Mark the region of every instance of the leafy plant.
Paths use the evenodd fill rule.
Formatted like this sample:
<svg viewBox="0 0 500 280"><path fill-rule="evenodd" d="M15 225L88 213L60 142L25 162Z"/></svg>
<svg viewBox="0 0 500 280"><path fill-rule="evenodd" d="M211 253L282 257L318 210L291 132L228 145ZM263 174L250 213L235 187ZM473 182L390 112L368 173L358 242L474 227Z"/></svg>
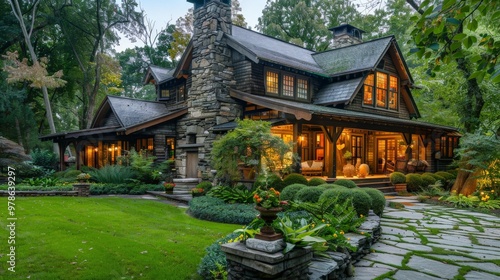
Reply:
<svg viewBox="0 0 500 280"><path fill-rule="evenodd" d="M311 178L308 182L308 185L311 186L318 186L324 184L326 184L326 181L324 179L316 177Z"/></svg>
<svg viewBox="0 0 500 280"><path fill-rule="evenodd" d="M56 166L58 161L57 157L52 151L44 149L35 149L31 152L32 162L33 164L41 167L47 169L55 169Z"/></svg>
<svg viewBox="0 0 500 280"><path fill-rule="evenodd" d="M130 166L135 173L135 178L142 182L147 183L158 183L161 173L153 168L154 161L156 157L147 155L147 151L142 150L137 152L133 149L130 153Z"/></svg>
<svg viewBox="0 0 500 280"><path fill-rule="evenodd" d="M480 199L476 196L466 196L462 194L453 194L446 198L443 197L439 200L442 200L442 198L446 201L452 203L455 207L462 208L471 208L475 206L475 204L479 203Z"/></svg>
<svg viewBox="0 0 500 280"><path fill-rule="evenodd" d="M288 175L283 179L284 185L284 186L288 186L289 185L299 183L297 184L302 184L306 185L308 184L308 180L301 174L296 173L292 173Z"/></svg>
<svg viewBox="0 0 500 280"><path fill-rule="evenodd" d="M58 178L54 178L46 177L44 178L32 178L28 180L28 184L31 186L41 186L44 188L56 186L59 180Z"/></svg>
<svg viewBox="0 0 500 280"><path fill-rule="evenodd" d="M291 184L284 188L280 194L280 199L285 201L289 201L293 200L297 192L304 188L307 188L307 186L303 184Z"/></svg>
<svg viewBox="0 0 500 280"><path fill-rule="evenodd" d="M406 178L405 174L404 174L400 172L394 172L390 174L390 180L392 184L401 184L406 183Z"/></svg>
<svg viewBox="0 0 500 280"><path fill-rule="evenodd" d="M339 179L335 181L334 184L337 185L343 186L347 188L357 188L357 186L355 182L351 180L345 179Z"/></svg>
<svg viewBox="0 0 500 280"><path fill-rule="evenodd" d="M421 188L421 192L419 192L419 195L424 196L428 196L432 197L439 196L444 196L447 192L442 188L443 184L442 185L441 181L436 181L435 183L430 185L426 188Z"/></svg>
<svg viewBox="0 0 500 280"><path fill-rule="evenodd" d="M311 246L314 251L319 252L325 251L329 248L323 244L327 241L316 234L327 225L321 224L316 225L312 223L304 218L296 219L293 220L286 216L277 219L273 224L273 227L277 230L283 234L286 243L286 247L283 252L285 254L290 251L296 247L300 247Z"/></svg>
<svg viewBox="0 0 500 280"><path fill-rule="evenodd" d="M282 191L285 186L285 185L281 177L274 173L264 172L258 176L253 185L254 189L261 188L271 188L271 187L278 191Z"/></svg>
<svg viewBox="0 0 500 280"><path fill-rule="evenodd" d="M93 179L94 180L100 183L121 184L127 183L133 178L136 173L131 169L133 168L120 165L107 165L98 169L91 169L89 172Z"/></svg>
<svg viewBox="0 0 500 280"><path fill-rule="evenodd" d="M318 187L306 187L301 189L295 194L294 199L295 201L302 202L317 202L322 194L322 193L326 190L322 187L316 186Z"/></svg>
<svg viewBox="0 0 500 280"><path fill-rule="evenodd" d="M282 204L279 197L281 193L273 188L269 188L271 189L258 189L254 194L253 199L257 206L260 206L269 209L269 208L278 207Z"/></svg>

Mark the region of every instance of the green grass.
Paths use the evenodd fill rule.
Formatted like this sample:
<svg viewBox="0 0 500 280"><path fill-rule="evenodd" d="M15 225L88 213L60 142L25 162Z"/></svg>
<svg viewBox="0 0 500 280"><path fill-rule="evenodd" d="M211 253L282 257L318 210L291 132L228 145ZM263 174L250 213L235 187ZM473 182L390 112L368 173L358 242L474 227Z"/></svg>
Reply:
<svg viewBox="0 0 500 280"><path fill-rule="evenodd" d="M29 198L17 197L16 202L16 273L7 271L8 236L6 215L7 199L0 197L0 279L160 279L198 279L196 269L205 253L205 248L219 238L227 235L240 226L203 221L191 217L182 209L156 201L122 198L33 197Z"/></svg>

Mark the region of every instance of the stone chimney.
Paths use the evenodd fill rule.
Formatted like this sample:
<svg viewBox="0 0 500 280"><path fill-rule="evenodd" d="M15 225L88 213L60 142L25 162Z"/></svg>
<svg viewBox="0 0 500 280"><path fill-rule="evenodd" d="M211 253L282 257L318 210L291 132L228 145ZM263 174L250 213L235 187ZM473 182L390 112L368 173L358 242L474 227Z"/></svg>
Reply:
<svg viewBox="0 0 500 280"><path fill-rule="evenodd" d="M225 34L231 35L231 0L186 0L194 4L194 31L192 40L191 85L188 91L187 98L188 114L178 122L177 131L179 136L177 157L181 160L179 171L181 177L193 177L193 166L197 166L197 174L210 172L209 156L215 136L211 130L212 126L232 121L241 116L243 107L230 97L229 88L237 83L234 80L231 50L228 46ZM196 158L199 163L187 162Z"/></svg>
<svg viewBox="0 0 500 280"><path fill-rule="evenodd" d="M331 46L333 49L361 43L362 41L362 33L366 32L362 30L349 24L344 23L339 26L328 29L333 32L333 42Z"/></svg>

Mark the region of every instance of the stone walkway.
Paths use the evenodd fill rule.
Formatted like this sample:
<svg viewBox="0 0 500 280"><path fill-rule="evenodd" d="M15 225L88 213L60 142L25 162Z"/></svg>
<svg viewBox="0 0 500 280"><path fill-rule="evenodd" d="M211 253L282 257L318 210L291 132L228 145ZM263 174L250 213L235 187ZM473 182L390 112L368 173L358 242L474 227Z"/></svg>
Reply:
<svg viewBox="0 0 500 280"><path fill-rule="evenodd" d="M372 246L372 253L367 255L360 261L355 264L355 276L348 279L354 280L383 279L408 280L457 279L471 279L485 280L500 279L500 217L458 209L421 203L414 198L396 197L388 200L403 203L406 208L398 209L386 207L381 221L382 229L382 236L378 243Z"/></svg>

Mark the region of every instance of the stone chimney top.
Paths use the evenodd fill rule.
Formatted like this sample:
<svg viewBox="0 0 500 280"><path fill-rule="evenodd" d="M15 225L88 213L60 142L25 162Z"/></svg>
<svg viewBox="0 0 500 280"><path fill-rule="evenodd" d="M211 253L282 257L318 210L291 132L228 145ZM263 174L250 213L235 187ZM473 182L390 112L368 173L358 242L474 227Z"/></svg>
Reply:
<svg viewBox="0 0 500 280"><path fill-rule="evenodd" d="M356 27L346 23L343 23L339 26L328 29L333 32L333 41L332 48L339 48L355 44L362 43L362 33L366 33L366 32Z"/></svg>
<svg viewBox="0 0 500 280"><path fill-rule="evenodd" d="M231 6L231 0L188 0L186 1L194 4L194 8L195 10L199 8L200 8L206 4L207 4L212 1L220 2L228 5Z"/></svg>

